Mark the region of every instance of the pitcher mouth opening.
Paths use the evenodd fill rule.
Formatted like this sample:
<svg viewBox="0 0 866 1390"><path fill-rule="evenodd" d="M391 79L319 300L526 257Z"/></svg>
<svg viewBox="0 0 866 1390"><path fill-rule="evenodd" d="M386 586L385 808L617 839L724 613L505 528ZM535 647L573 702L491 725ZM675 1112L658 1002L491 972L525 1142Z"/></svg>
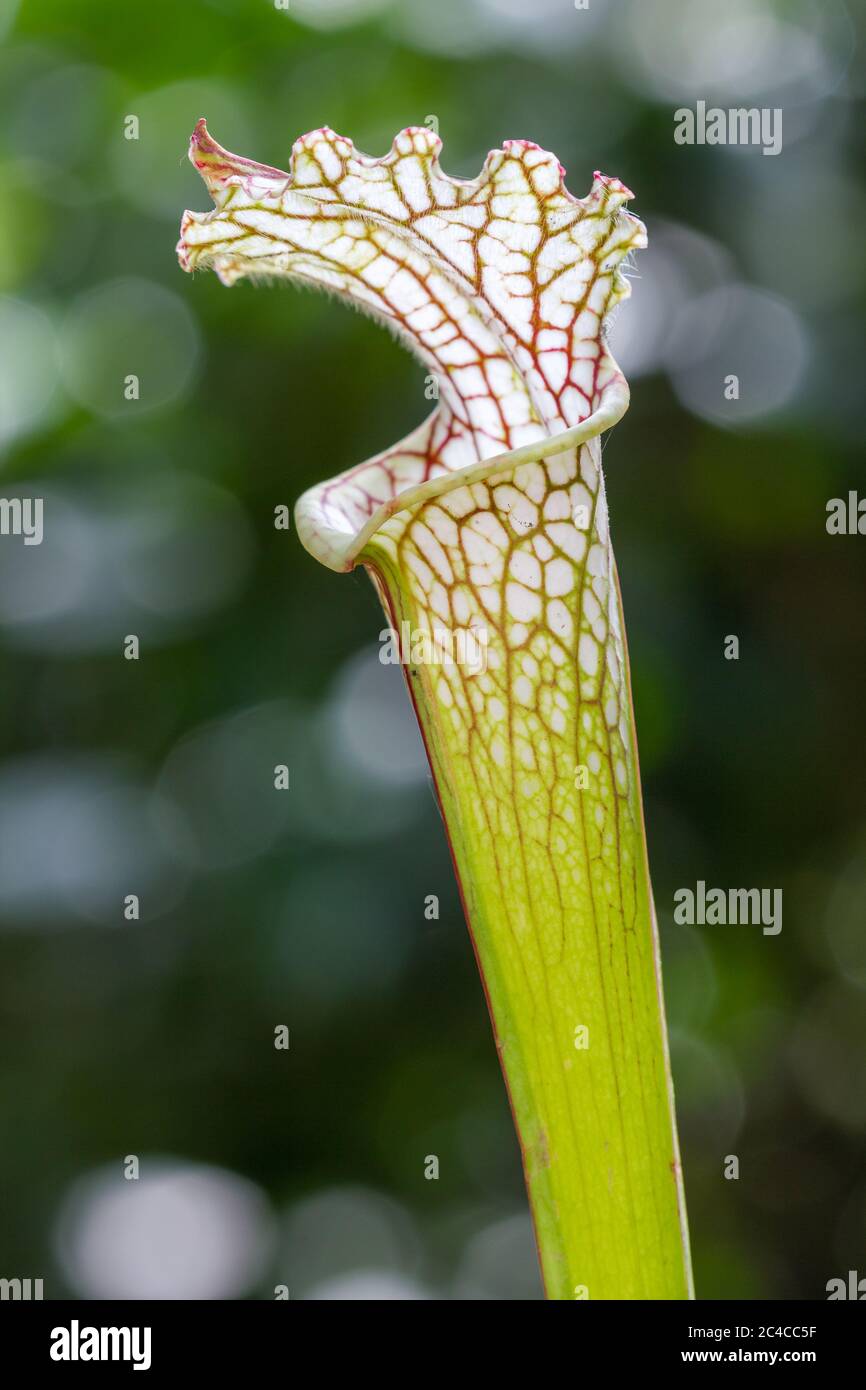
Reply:
<svg viewBox="0 0 866 1390"><path fill-rule="evenodd" d="M297 500L294 514L299 539L308 551L325 566L339 572L348 572L354 567L367 544L385 522L394 516L458 488L488 481L498 475L506 475L522 464L540 462L595 440L620 420L628 408L630 393L625 379L621 377L606 388L603 401L585 421L561 433L466 466L458 471L442 473L419 484L408 486L372 510L367 521L360 529L340 527L339 492L341 485L352 486L358 474L379 461L374 458L329 481L310 488Z"/></svg>

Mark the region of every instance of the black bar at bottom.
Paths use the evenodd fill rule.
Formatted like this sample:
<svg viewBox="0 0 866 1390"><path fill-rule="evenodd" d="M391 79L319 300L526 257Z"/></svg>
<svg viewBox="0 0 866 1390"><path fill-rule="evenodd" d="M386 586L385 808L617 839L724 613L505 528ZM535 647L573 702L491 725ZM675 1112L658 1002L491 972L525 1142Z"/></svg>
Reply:
<svg viewBox="0 0 866 1390"><path fill-rule="evenodd" d="M586 1354L595 1354L609 1370L661 1370L717 1365L812 1366L824 1375L859 1363L865 1324L860 1308L825 1302L747 1303L577 1303L566 1307L534 1305L524 1325L510 1312L500 1340L485 1320L492 1313L460 1311L455 1327L462 1349L459 1353L442 1321L442 1304L435 1323L426 1324L417 1304L408 1321L390 1306L371 1313L369 1307L357 1324L351 1306L284 1302L7 1302L0 1303L0 1367L58 1375L98 1375L100 1368L154 1378L180 1372L269 1375L302 1370L311 1355L322 1370L343 1359L352 1370L399 1370L402 1378L428 1381L438 1354L445 1368L457 1358L464 1366L475 1320L478 1356L489 1373L501 1355L509 1358L518 1348L536 1361L539 1372L561 1348L576 1371L587 1366Z"/></svg>

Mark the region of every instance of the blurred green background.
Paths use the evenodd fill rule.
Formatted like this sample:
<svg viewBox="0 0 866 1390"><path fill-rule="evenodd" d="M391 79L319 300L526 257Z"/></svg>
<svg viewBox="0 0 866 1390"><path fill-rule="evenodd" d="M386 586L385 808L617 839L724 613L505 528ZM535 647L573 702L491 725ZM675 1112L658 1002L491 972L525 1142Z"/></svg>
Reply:
<svg viewBox="0 0 866 1390"><path fill-rule="evenodd" d="M422 371L380 328L322 297L183 276L173 255L181 211L210 203L184 152L198 116L229 149L283 167L295 136L325 123L379 155L402 126L438 119L448 173L471 177L503 138L528 138L558 153L579 196L598 167L630 184L650 235L612 341L633 388L632 409L605 446L608 491L630 640L651 860L658 910L699 1297L824 1299L827 1279L866 1267L866 663L863 658L866 539L826 534L826 501L866 485L863 448L864 82L855 6L835 0L619 0L578 11L569 0L294 0L153 0L141 7L100 0L0 0L0 492L46 499L43 545L0 544L0 1276L44 1277L46 1297L272 1297L280 1284L295 1298L539 1298L540 1290L515 1138L442 830L397 669L378 664L381 618L367 578L326 573L272 517L309 485L392 443L426 414ZM784 930L674 927L673 892L696 883L784 889ZM784 150L677 146L673 111L697 102L783 108ZM273 790L276 763L290 767L291 791ZM124 920L125 895L140 895L141 920ZM122 658L126 634L141 638L140 661ZM723 659L726 635L740 636L740 661ZM127 374L140 377L140 401L123 399ZM740 1180L723 1179L727 1154L740 1156ZM727 374L740 376L740 400L724 400ZM424 920L426 895L439 895L440 920ZM439 1156L439 1181L424 1179L426 1156ZM290 1028L290 1050L274 1049L279 1024ZM138 1183L123 1177L128 1155L140 1161Z"/></svg>

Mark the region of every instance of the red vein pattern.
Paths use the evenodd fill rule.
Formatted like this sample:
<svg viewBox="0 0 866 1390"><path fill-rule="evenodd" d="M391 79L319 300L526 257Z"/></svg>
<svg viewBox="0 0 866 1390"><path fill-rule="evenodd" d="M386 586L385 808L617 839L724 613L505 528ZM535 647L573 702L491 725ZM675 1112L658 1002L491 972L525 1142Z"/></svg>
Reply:
<svg viewBox="0 0 866 1390"><path fill-rule="evenodd" d="M440 139L424 128L403 130L382 159L369 159L326 127L296 142L288 173L231 155L199 123L189 152L214 198L213 212L184 214L178 255L186 270L210 265L227 285L241 276L281 276L314 282L384 321L405 339L440 385L438 408L405 441L304 494L296 510L299 534L311 553L335 570L366 564L393 624L434 640L408 668L408 683L428 749L518 1128L547 1291L554 1298L686 1297L690 1289L683 1197L668 1070L656 932L645 850L625 640L602 475L599 434L627 407L628 387L604 344L604 320L628 292L621 262L646 242L644 227L623 208L631 194L620 182L597 173L586 199L569 195L558 160L529 142L511 141L490 154L477 180L452 180L439 169ZM436 634L446 634L459 659L433 660Z"/></svg>
<svg viewBox="0 0 866 1390"><path fill-rule="evenodd" d="M438 383L439 407L408 439L303 499L298 522L305 543L335 568L352 567L351 540L378 509L414 486L561 432L588 418L623 379L604 345L600 325L629 289L618 268L628 253L646 244L644 227L622 207L632 195L618 180L596 174L590 194L580 201L567 192L559 161L530 142L510 141L489 156L477 181L453 180L439 170L440 138L425 128L410 128L396 137L389 155L377 160L358 154L351 143L324 127L296 141L288 173L233 156L214 142L200 121L189 151L215 202L213 213L185 213L178 251L184 269L211 266L227 285L241 276L290 276L317 284L386 322L413 348Z"/></svg>

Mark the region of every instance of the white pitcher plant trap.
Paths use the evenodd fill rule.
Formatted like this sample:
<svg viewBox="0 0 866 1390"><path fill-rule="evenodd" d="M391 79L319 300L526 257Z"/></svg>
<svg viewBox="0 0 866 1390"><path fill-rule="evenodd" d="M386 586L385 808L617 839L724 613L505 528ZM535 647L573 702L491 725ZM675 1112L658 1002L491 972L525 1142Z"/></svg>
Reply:
<svg viewBox="0 0 866 1390"><path fill-rule="evenodd" d="M625 635L601 466L601 436L628 409L629 387L605 344L605 320L629 292L621 263L646 243L645 228L625 207L632 194L620 181L597 173L586 198L570 195L558 159L528 141L509 141L490 154L478 179L454 180L439 169L440 138L424 127L403 130L384 158L368 158L327 127L298 139L286 172L221 149L200 120L189 150L216 206L210 213L184 213L178 252L183 269L212 268L227 286L242 277L285 278L316 284L383 321L408 343L438 386L438 405L424 423L392 448L308 490L296 505L297 532L310 554L335 571L365 566L396 632L472 634L483 644L484 663L410 661L406 679L432 767L519 1138L546 1294L555 1299L678 1299L692 1297L690 1260L662 994L658 936L649 877Z"/></svg>

